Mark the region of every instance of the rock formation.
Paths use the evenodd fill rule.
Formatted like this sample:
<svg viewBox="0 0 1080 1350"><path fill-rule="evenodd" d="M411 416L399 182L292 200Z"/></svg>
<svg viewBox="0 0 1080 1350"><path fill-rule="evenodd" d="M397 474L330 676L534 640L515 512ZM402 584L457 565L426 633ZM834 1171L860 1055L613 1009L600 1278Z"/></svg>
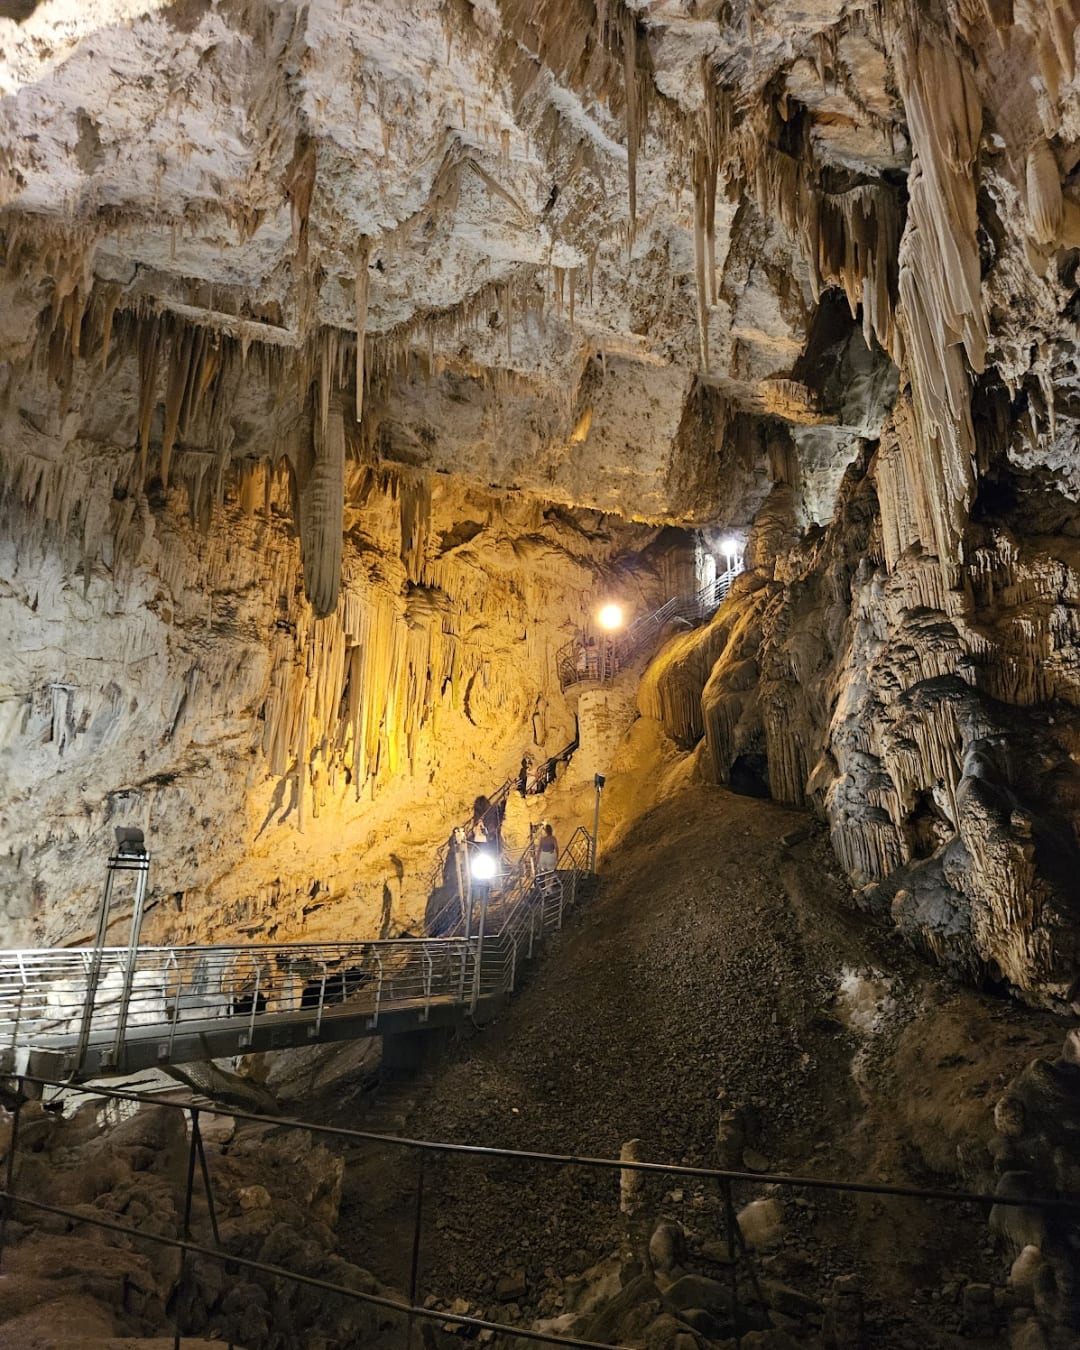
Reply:
<svg viewBox="0 0 1080 1350"><path fill-rule="evenodd" d="M1076 272L1080 233L1076 0L835 0L767 7L754 0L466 0L258 5L247 0L49 1L0 9L0 611L6 642L0 665L0 903L13 940L70 941L85 935L111 823L146 825L154 853L158 936L324 934L374 927L388 889L401 922L421 914L432 848L471 796L514 771L524 749L566 743L574 717L555 680L553 654L610 588L644 611L666 597L696 542L724 529L747 541L748 572L711 624L667 649L640 698L709 777L812 808L828 819L836 851L866 905L963 973L1063 1006L1076 995L1080 668L1077 661Z"/></svg>

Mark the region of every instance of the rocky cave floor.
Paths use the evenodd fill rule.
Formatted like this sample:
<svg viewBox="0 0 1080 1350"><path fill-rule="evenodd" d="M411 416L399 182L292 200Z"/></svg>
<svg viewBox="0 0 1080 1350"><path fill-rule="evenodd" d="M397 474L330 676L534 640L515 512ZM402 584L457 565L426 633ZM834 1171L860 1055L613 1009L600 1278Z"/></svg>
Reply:
<svg viewBox="0 0 1080 1350"><path fill-rule="evenodd" d="M372 1072L372 1043L282 1055L269 1076L285 1110L310 1120L453 1141L611 1158L631 1139L648 1160L902 1184L993 1190L994 1106L1007 1084L1036 1057L1056 1058L1066 1027L1061 1019L958 986L853 910L824 835L805 815L715 789L694 788L653 808L606 861L600 891L572 914L501 1017L484 1028L457 1035L412 1071ZM429 1307L658 1350L733 1344L722 1208L715 1186L688 1179L648 1180L621 1215L619 1173L445 1156L427 1160L418 1291ZM1007 1280L1023 1235L991 1232L985 1211L742 1182L734 1193L773 1330L760 1312L742 1313L745 1346L856 1345L851 1314L862 1297L868 1346L1074 1345L1073 1333L1041 1333L1030 1310L1031 1291ZM194 1333L229 1337L248 1350L405 1346L401 1325L310 1291L267 1287L196 1261L179 1284L172 1259L84 1225L21 1209L11 1227L0 1290L0 1343L12 1350L114 1345L112 1338L166 1334L174 1314ZM387 1145L316 1143L299 1133L218 1120L209 1124L210 1160L224 1243L233 1251L376 1292L408 1289L417 1156ZM27 1113L19 1189L155 1232L178 1232L188 1143L179 1114L154 1108L101 1134L87 1110L64 1122L37 1107ZM433 1322L416 1344L454 1346L461 1334ZM206 1204L197 1198L192 1225L197 1239L209 1231ZM752 1302L747 1265L740 1265L740 1303Z"/></svg>
<svg viewBox="0 0 1080 1350"><path fill-rule="evenodd" d="M601 892L575 914L504 1016L474 1035L458 1037L434 1066L376 1098L375 1123L412 1136L610 1158L634 1138L648 1160L905 1184L992 1189L993 1105L1007 1083L1033 1056L1057 1057L1065 1027L1059 1019L957 986L855 912L824 835L802 815L713 788L669 800L645 816L605 866ZM557 1324L576 1335L598 1336L603 1305L581 1312L615 1270L627 1282L655 1224L665 1219L684 1226L691 1246L686 1267L724 1280L722 1209L714 1186L680 1180L647 1183L629 1225L620 1217L618 1173L447 1157L426 1164L424 1228L419 1288L443 1307L512 1323L577 1313ZM745 1225L755 1225L756 1275L823 1301L840 1277L854 1275L865 1297L869 1345L950 1345L977 1315L965 1286L995 1285L996 1307L984 1326L986 1344L1005 1344L1008 1323L1025 1317L1004 1287L1013 1253L987 1228L985 1211L748 1184L736 1188L737 1207L774 1196L781 1208L755 1206ZM408 1277L417 1160L399 1149L348 1149L338 1239L350 1259L400 1287ZM309 1117L356 1124L357 1101L336 1087L305 1107ZM822 1314L790 1300L788 1330L811 1335ZM621 1329L634 1341L644 1326L631 1307Z"/></svg>

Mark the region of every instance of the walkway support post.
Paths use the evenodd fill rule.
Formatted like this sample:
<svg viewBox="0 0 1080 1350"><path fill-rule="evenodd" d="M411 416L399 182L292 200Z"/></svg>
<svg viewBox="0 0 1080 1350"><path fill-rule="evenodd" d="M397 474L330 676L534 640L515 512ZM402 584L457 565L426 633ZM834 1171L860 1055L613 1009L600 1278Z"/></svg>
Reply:
<svg viewBox="0 0 1080 1350"><path fill-rule="evenodd" d="M602 794L606 781L605 775L595 773L594 777L595 797L594 819L590 853L590 870L595 872L597 868L598 844L598 832L599 828Z"/></svg>

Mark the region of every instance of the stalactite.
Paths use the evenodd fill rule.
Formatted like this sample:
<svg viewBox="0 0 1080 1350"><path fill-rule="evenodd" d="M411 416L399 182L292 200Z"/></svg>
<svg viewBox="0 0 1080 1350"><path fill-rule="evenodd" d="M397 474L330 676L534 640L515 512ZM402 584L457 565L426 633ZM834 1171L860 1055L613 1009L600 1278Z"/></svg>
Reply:
<svg viewBox="0 0 1080 1350"><path fill-rule="evenodd" d="M357 423L362 422L365 373L365 349L368 309L369 287L369 265L370 243L365 237L357 246L355 268L356 380L355 413Z"/></svg>
<svg viewBox="0 0 1080 1350"><path fill-rule="evenodd" d="M707 374L709 370L709 295L707 278L706 249L706 155L699 149L695 149L693 157L693 179L695 199L694 230L695 273L697 299L699 348L699 356L702 372Z"/></svg>
<svg viewBox="0 0 1080 1350"><path fill-rule="evenodd" d="M641 110L639 106L639 85L637 71L637 14L626 6L621 12L621 32L623 48L625 113L626 126L629 215L629 245L632 250L636 229L637 207L637 162L641 133Z"/></svg>
<svg viewBox="0 0 1080 1350"><path fill-rule="evenodd" d="M114 316L120 300L121 292L119 286L110 284L102 288L101 346L102 346L101 370L106 371L110 349Z"/></svg>
<svg viewBox="0 0 1080 1350"><path fill-rule="evenodd" d="M156 400L158 357L161 339L161 320L156 316L146 325L139 325L137 332L137 342L140 385L139 420L139 437L140 451L139 474L141 482L146 478L150 431Z"/></svg>
<svg viewBox="0 0 1080 1350"><path fill-rule="evenodd" d="M321 415L315 431L312 460L309 471L302 479L298 471L298 520L305 591L317 616L322 617L331 614L336 608L340 584L343 538L345 436L340 395L319 393L326 406L325 419Z"/></svg>
<svg viewBox="0 0 1080 1350"><path fill-rule="evenodd" d="M1060 171L1051 147L1045 139L1040 139L1029 150L1026 165L1026 182L1028 206L1032 237L1040 244L1051 244L1060 237L1064 209Z"/></svg>
<svg viewBox="0 0 1080 1350"><path fill-rule="evenodd" d="M180 416L184 393L187 386L196 329L188 325L181 331L174 331L166 391L164 420L160 458L160 476L164 487L168 488L171 463Z"/></svg>

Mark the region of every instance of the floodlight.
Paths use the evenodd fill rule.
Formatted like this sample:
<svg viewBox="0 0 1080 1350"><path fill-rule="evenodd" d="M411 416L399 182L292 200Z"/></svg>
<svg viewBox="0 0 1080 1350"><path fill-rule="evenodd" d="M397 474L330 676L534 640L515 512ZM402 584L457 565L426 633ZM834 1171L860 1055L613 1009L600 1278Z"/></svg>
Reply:
<svg viewBox="0 0 1080 1350"><path fill-rule="evenodd" d="M470 862L470 870L473 878L479 881L489 881L495 876L497 869L496 861L492 854L483 849L474 853Z"/></svg>
<svg viewBox="0 0 1080 1350"><path fill-rule="evenodd" d="M600 626L606 630L612 631L621 627L623 623L623 612L621 606L610 602L601 608L597 616Z"/></svg>

